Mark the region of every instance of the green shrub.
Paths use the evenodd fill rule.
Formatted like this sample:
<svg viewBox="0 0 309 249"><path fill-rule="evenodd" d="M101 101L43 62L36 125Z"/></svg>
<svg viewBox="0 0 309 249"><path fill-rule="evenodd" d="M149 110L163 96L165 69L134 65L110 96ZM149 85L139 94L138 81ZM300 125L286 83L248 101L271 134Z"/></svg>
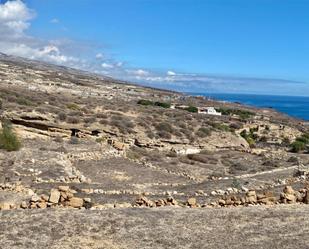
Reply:
<svg viewBox="0 0 309 249"><path fill-rule="evenodd" d="M309 133L305 133L300 136L301 137L296 138L295 143L294 141L291 145L291 151L297 153L301 151L304 151L309 145Z"/></svg>
<svg viewBox="0 0 309 249"><path fill-rule="evenodd" d="M152 101L148 100L147 100L141 99L143 100L139 100L137 103L137 104L142 105L149 106L150 105L154 105L154 103Z"/></svg>
<svg viewBox="0 0 309 249"><path fill-rule="evenodd" d="M160 102L155 102L154 105L157 106L164 108L170 108L171 106L171 104L170 103Z"/></svg>
<svg viewBox="0 0 309 249"><path fill-rule="evenodd" d="M230 131L230 127L229 126L225 124L215 123L211 123L210 125L214 128L221 131Z"/></svg>
<svg viewBox="0 0 309 249"><path fill-rule="evenodd" d="M171 104L170 103L162 102L155 102L148 100L142 99L143 100L139 100L137 103L137 104L147 106L158 106L164 108L170 108L171 106Z"/></svg>
<svg viewBox="0 0 309 249"><path fill-rule="evenodd" d="M237 109L221 108L220 109L219 107L218 112L220 112L224 115L237 115L242 119L246 119L250 118L250 117L255 115L255 113L249 111Z"/></svg>
<svg viewBox="0 0 309 249"><path fill-rule="evenodd" d="M309 139L308 134L304 134L300 137L296 138L296 141L303 142L305 144L309 144Z"/></svg>
<svg viewBox="0 0 309 249"><path fill-rule="evenodd" d="M256 141L258 138L257 134L255 134L254 135L253 130L250 130L249 134L246 130L243 130L240 134L248 143L251 146L249 147L253 147L255 145Z"/></svg>
<svg viewBox="0 0 309 249"><path fill-rule="evenodd" d="M211 135L211 131L210 129L205 127L201 127L201 129L200 127L196 133L197 136L203 138L208 136Z"/></svg>
<svg viewBox="0 0 309 249"><path fill-rule="evenodd" d="M79 110L80 108L77 104L73 103L69 103L68 105L67 103L67 108L73 110Z"/></svg>
<svg viewBox="0 0 309 249"><path fill-rule="evenodd" d="M173 132L173 128L172 125L166 122L162 122L156 125L156 129L159 131L164 131L166 132L171 133Z"/></svg>
<svg viewBox="0 0 309 249"><path fill-rule="evenodd" d="M7 122L2 122L2 129L0 132L0 149L4 149L8 151L16 151L20 149L21 145L21 144L16 134L13 132L11 124Z"/></svg>
<svg viewBox="0 0 309 249"><path fill-rule="evenodd" d="M306 146L306 144L304 142L300 141L296 141L292 143L291 146L291 151L297 153L301 151L305 150Z"/></svg>
<svg viewBox="0 0 309 249"><path fill-rule="evenodd" d="M33 103L29 100L23 97L18 97L16 100L17 104L27 106L33 106Z"/></svg>
<svg viewBox="0 0 309 249"><path fill-rule="evenodd" d="M196 113L198 112L198 108L193 106L190 106L184 109L189 112Z"/></svg>

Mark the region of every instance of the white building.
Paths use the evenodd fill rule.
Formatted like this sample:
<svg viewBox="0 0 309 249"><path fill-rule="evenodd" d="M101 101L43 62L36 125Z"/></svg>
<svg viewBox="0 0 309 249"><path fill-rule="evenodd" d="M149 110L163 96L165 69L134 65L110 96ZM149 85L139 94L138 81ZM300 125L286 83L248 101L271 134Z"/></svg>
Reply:
<svg viewBox="0 0 309 249"><path fill-rule="evenodd" d="M199 107L198 109L198 113L202 114L215 115L221 116L222 114L221 112L217 112L215 108L213 107Z"/></svg>

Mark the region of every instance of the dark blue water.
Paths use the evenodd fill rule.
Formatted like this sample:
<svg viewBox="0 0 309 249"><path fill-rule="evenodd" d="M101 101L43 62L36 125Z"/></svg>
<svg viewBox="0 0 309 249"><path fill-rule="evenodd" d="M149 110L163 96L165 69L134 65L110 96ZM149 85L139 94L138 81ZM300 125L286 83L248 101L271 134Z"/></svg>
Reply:
<svg viewBox="0 0 309 249"><path fill-rule="evenodd" d="M293 96L283 96L261 95L237 94L220 94L215 93L215 94L208 93L206 94L193 94L196 95L201 95L210 97L214 99L227 101L232 102L237 102L248 105L265 108L273 108L279 111L287 114L294 117L306 120L309 120L309 97Z"/></svg>

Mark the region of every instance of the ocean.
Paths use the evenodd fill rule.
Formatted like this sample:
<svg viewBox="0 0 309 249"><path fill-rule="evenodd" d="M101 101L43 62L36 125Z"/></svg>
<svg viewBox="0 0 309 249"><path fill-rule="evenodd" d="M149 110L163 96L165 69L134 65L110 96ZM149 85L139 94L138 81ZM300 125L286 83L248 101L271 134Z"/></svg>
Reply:
<svg viewBox="0 0 309 249"><path fill-rule="evenodd" d="M213 98L214 99L227 101L232 102L238 102L243 104L257 107L268 108L272 108L280 112L285 113L291 116L305 120L309 122L309 97L295 96L286 96L264 95L238 94L213 93L203 94L199 93L200 94L192 94L195 95L201 95Z"/></svg>

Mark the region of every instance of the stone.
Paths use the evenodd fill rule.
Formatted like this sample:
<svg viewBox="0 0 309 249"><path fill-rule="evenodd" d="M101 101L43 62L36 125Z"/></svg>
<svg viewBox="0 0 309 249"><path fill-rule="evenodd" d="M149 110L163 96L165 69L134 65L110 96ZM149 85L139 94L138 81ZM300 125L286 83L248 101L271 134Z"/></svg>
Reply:
<svg viewBox="0 0 309 249"><path fill-rule="evenodd" d="M70 190L70 187L68 186L58 186L58 190L62 192L66 192Z"/></svg>
<svg viewBox="0 0 309 249"><path fill-rule="evenodd" d="M75 197L73 197L69 200L68 205L75 208L81 208L83 206L84 202L85 201L81 198Z"/></svg>
<svg viewBox="0 0 309 249"><path fill-rule="evenodd" d="M294 203L296 202L296 196L295 196L292 194L285 194L285 198L289 201L287 202Z"/></svg>
<svg viewBox="0 0 309 249"><path fill-rule="evenodd" d="M246 203L247 201L248 203L253 204L257 202L257 197L255 195L250 195L252 196L248 196L246 199Z"/></svg>
<svg viewBox="0 0 309 249"><path fill-rule="evenodd" d="M83 199L85 203L91 203L91 198L85 198Z"/></svg>
<svg viewBox="0 0 309 249"><path fill-rule="evenodd" d="M117 203L119 204L115 204L115 208L131 208L132 206L132 204L128 203Z"/></svg>
<svg viewBox="0 0 309 249"><path fill-rule="evenodd" d="M309 191L307 191L303 199L303 201L305 204L309 204Z"/></svg>
<svg viewBox="0 0 309 249"><path fill-rule="evenodd" d="M31 202L36 202L40 201L40 197L36 196L38 195L33 195L31 198Z"/></svg>
<svg viewBox="0 0 309 249"><path fill-rule="evenodd" d="M40 202L37 204L37 208L38 207L42 209L48 208L47 207L47 203L45 202Z"/></svg>
<svg viewBox="0 0 309 249"><path fill-rule="evenodd" d="M285 186L284 190L283 191L284 193L293 195L294 193L294 191L292 187L290 186Z"/></svg>
<svg viewBox="0 0 309 249"><path fill-rule="evenodd" d="M28 205L26 201L22 201L20 207L23 209L27 209L28 207Z"/></svg>
<svg viewBox="0 0 309 249"><path fill-rule="evenodd" d="M67 199L70 199L74 197L74 194L70 192L68 192L66 193Z"/></svg>
<svg viewBox="0 0 309 249"><path fill-rule="evenodd" d="M11 208L10 203L3 202L5 203L0 203L0 210L10 210Z"/></svg>
<svg viewBox="0 0 309 249"><path fill-rule="evenodd" d="M44 194L42 195L41 196L41 200L45 201L46 203L49 199L49 196L48 196Z"/></svg>
<svg viewBox="0 0 309 249"><path fill-rule="evenodd" d="M241 190L244 192L248 192L249 190L249 189L243 186L242 185Z"/></svg>
<svg viewBox="0 0 309 249"><path fill-rule="evenodd" d="M65 192L61 192L61 198L64 200L68 199L67 193Z"/></svg>
<svg viewBox="0 0 309 249"><path fill-rule="evenodd" d="M257 199L259 200L267 198L264 194L257 194Z"/></svg>
<svg viewBox="0 0 309 249"><path fill-rule="evenodd" d="M49 198L49 202L57 204L59 202L60 196L61 195L59 191L56 189L51 189L50 195Z"/></svg>
<svg viewBox="0 0 309 249"><path fill-rule="evenodd" d="M213 196L217 195L217 192L216 191L212 191L211 194Z"/></svg>
<svg viewBox="0 0 309 249"><path fill-rule="evenodd" d="M191 207L195 207L197 204L196 198L190 198L187 200L187 204Z"/></svg>
<svg viewBox="0 0 309 249"><path fill-rule="evenodd" d="M225 200L221 199L218 201L218 204L222 206L226 205L226 204Z"/></svg>
<svg viewBox="0 0 309 249"><path fill-rule="evenodd" d="M256 198L256 192L253 190L249 190L246 194L248 197L255 196Z"/></svg>
<svg viewBox="0 0 309 249"><path fill-rule="evenodd" d="M27 191L27 195L32 196L35 194L33 190L32 189L28 189Z"/></svg>

